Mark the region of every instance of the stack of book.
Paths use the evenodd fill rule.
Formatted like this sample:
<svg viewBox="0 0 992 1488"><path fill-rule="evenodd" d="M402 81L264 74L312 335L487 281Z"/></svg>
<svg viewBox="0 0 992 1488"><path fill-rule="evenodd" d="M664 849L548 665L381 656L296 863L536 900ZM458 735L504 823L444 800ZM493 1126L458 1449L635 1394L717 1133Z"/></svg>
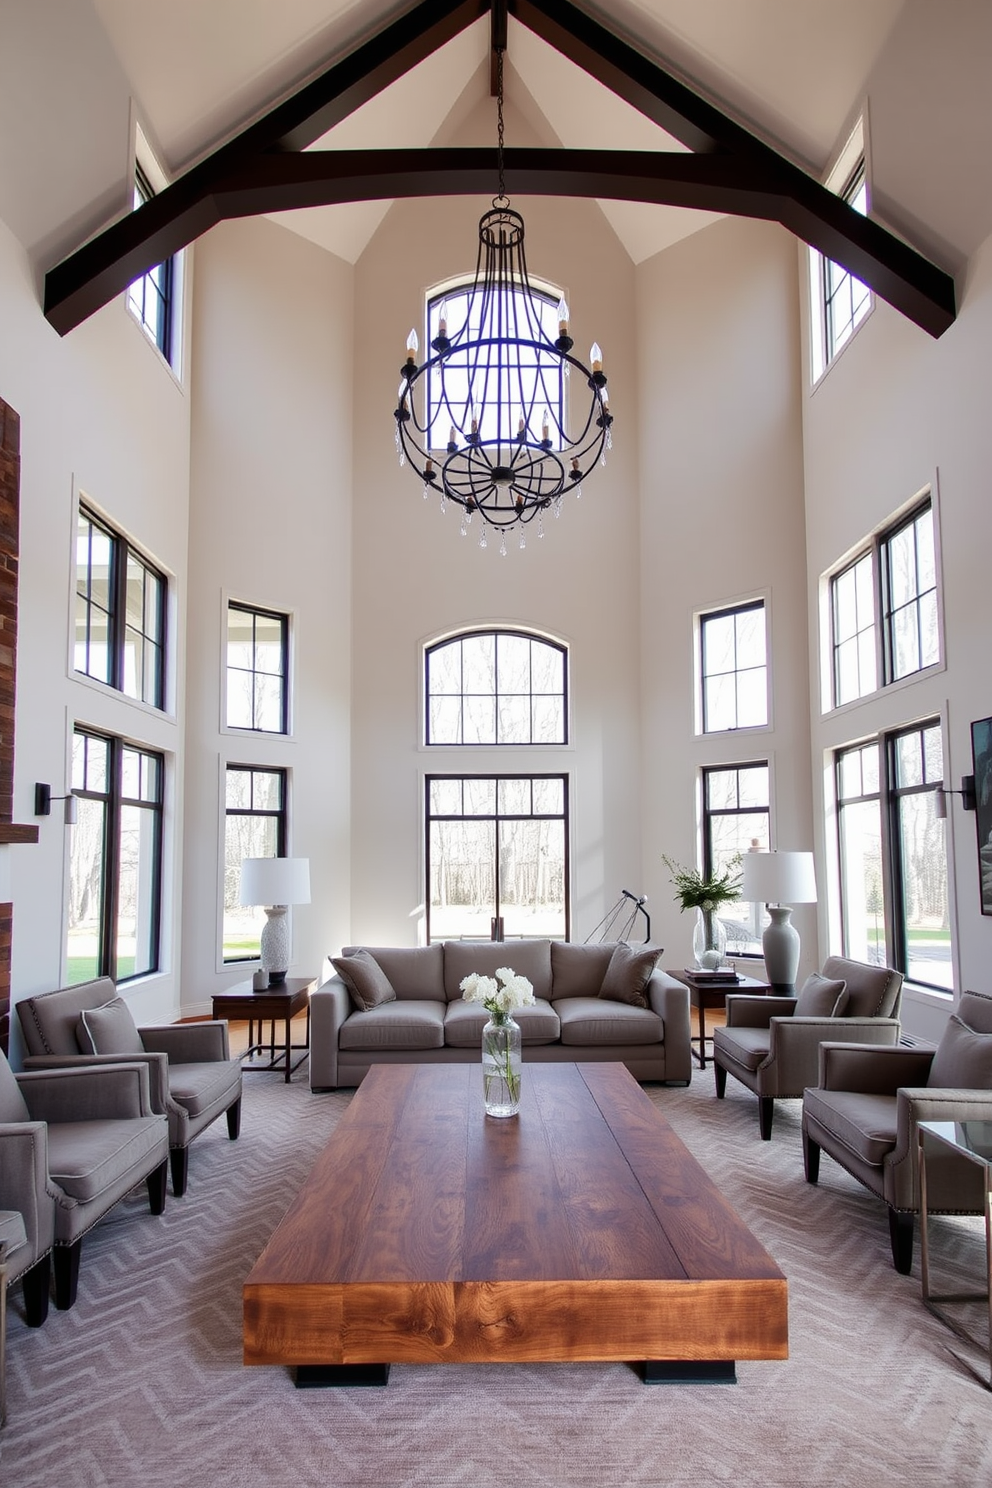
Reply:
<svg viewBox="0 0 992 1488"><path fill-rule="evenodd" d="M701 984L737 984L741 979L732 967L722 967L714 969L705 969L697 967L684 969L684 974L694 982Z"/></svg>

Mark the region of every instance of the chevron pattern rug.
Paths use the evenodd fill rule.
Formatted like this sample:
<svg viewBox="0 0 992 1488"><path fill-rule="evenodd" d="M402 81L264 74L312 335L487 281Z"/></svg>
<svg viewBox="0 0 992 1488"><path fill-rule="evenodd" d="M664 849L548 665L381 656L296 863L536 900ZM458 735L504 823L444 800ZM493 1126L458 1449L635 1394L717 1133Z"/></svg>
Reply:
<svg viewBox="0 0 992 1488"><path fill-rule="evenodd" d="M9 1421L0 1435L0 1482L7 1488L291 1488L476 1488L480 1484L566 1488L712 1488L720 1483L762 1488L974 1488L992 1483L992 1396L975 1376L988 1369L980 1350L962 1343L921 1305L918 1272L902 1278L891 1267L884 1209L825 1157L818 1189L802 1180L799 1102L779 1102L772 1142L759 1141L755 1100L739 1086L717 1103L708 1070L686 1090L646 1088L790 1280L790 1360L738 1365L738 1385L645 1387L628 1365L394 1366L387 1389L297 1391L285 1368L244 1368L241 1362L241 1284L343 1112L351 1093L311 1095L303 1068L289 1087L276 1074L246 1076L242 1139L230 1144L222 1120L194 1143L188 1194L155 1219L137 1190L84 1241L78 1304L34 1331L23 1323L19 1286L11 1296L8 1345ZM937 1220L932 1248L951 1289L975 1289L984 1268L983 1234L979 1220Z"/></svg>

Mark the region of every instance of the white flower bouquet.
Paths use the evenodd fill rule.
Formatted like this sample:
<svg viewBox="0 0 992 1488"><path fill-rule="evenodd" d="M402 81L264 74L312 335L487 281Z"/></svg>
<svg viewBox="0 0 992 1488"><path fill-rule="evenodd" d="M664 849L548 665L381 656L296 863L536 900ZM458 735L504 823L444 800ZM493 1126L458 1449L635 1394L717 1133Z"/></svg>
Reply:
<svg viewBox="0 0 992 1488"><path fill-rule="evenodd" d="M532 983L525 976L515 974L511 968L498 968L493 978L472 972L459 983L465 1001L482 1003L489 1013L492 1021L498 1025L503 1024L516 1007L535 1005Z"/></svg>

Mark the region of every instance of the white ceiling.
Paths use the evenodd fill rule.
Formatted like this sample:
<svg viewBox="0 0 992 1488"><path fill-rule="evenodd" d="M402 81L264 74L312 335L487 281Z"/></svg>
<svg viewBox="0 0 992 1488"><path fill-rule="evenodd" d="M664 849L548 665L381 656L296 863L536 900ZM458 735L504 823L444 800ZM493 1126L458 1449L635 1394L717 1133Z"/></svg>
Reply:
<svg viewBox="0 0 992 1488"><path fill-rule="evenodd" d="M669 65L796 161L822 171L859 100L872 65L905 0L612 0L603 20ZM168 169L178 173L404 7L372 0L170 0L166 16L161 0L92 0L134 89L141 119ZM516 113L549 142L573 148L681 148L647 120L511 19L508 41L506 87L508 126ZM317 142L319 148L424 148L451 133L488 95L488 19L478 22ZM603 202L601 207L633 260L637 263L713 219L709 214L620 202ZM280 220L349 261L355 261L391 204L382 201L282 214Z"/></svg>

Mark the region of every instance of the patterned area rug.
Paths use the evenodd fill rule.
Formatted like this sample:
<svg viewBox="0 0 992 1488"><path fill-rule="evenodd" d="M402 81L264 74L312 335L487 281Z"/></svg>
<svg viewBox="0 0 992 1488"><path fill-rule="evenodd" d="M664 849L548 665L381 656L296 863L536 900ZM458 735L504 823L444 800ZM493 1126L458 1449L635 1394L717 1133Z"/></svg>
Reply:
<svg viewBox="0 0 992 1488"><path fill-rule="evenodd" d="M992 1483L992 1396L975 1376L988 1368L979 1349L963 1344L921 1305L918 1270L903 1278L891 1268L884 1210L826 1157L817 1189L804 1184L798 1102L778 1102L772 1142L759 1141L755 1100L731 1080L726 1101L716 1102L709 1070L685 1090L646 1088L790 1280L790 1360L738 1365L738 1385L645 1387L628 1365L394 1366L387 1389L297 1391L285 1368L244 1368L241 1362L241 1284L347 1105L351 1093L311 1095L304 1068L288 1088L276 1074L246 1077L242 1139L230 1144L223 1120L194 1143L188 1194L155 1219L137 1191L85 1239L77 1306L33 1331L23 1324L19 1286L11 1296L8 1348L9 1422L0 1436L0 1480L6 1488L189 1488L297 1488L474 1488L482 1482L586 1488L700 1488L732 1483L739 1488L971 1488ZM935 1258L951 1289L975 1289L985 1265L979 1220L937 1220L933 1230Z"/></svg>

